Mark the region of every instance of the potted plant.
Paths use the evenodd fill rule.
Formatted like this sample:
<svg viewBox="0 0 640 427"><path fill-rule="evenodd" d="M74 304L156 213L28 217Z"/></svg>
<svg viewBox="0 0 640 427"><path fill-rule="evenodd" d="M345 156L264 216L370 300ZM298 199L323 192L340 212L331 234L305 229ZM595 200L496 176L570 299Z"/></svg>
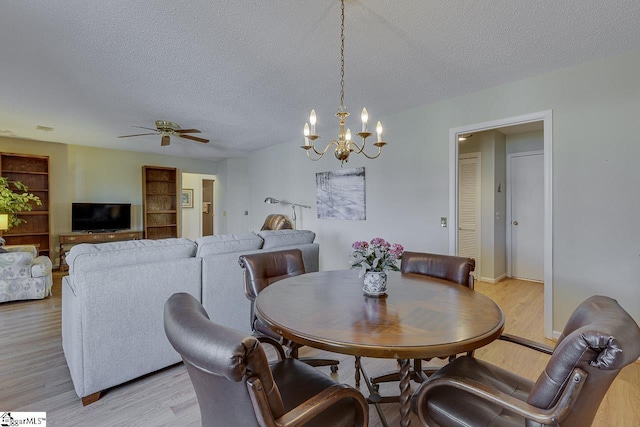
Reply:
<svg viewBox="0 0 640 427"><path fill-rule="evenodd" d="M31 211L34 205L43 205L38 196L28 192L28 187L19 181L10 181L5 177L0 177L0 213L8 214L8 229L27 221L14 214L25 211Z"/></svg>
<svg viewBox="0 0 640 427"><path fill-rule="evenodd" d="M396 262L401 259L404 249L402 245L396 243L392 244L381 238L373 238L370 243L363 241L354 242L352 246L354 251L351 255L349 262L352 268L360 268L359 277L364 277L364 285L363 290L366 295L373 296L381 296L386 294L386 283L387 279L386 270L400 271Z"/></svg>

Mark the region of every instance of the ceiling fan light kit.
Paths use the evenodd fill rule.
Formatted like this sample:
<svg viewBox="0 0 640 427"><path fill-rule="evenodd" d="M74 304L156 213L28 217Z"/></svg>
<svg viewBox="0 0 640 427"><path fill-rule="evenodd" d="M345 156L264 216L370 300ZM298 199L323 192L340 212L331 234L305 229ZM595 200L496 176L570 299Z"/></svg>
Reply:
<svg viewBox="0 0 640 427"><path fill-rule="evenodd" d="M161 146L168 146L170 143L170 136L172 135L202 143L209 143L208 139L201 138L190 135L187 134L192 133L201 133L201 131L196 129L183 129L176 123L170 121L159 120L155 121L156 129L149 128L141 126L133 126L140 128L149 130L154 132L141 134L125 135L117 137L119 138L124 138L159 134L162 136L161 141Z"/></svg>

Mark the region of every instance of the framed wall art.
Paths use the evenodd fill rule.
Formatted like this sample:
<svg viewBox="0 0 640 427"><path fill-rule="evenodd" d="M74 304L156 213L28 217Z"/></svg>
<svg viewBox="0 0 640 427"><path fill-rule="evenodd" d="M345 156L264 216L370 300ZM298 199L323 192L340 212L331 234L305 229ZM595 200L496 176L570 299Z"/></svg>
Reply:
<svg viewBox="0 0 640 427"><path fill-rule="evenodd" d="M351 169L316 173L317 218L322 219L366 220L365 192L365 167Z"/></svg>
<svg viewBox="0 0 640 427"><path fill-rule="evenodd" d="M184 208L193 208L193 194L194 190L192 189L182 189L181 196L181 206Z"/></svg>

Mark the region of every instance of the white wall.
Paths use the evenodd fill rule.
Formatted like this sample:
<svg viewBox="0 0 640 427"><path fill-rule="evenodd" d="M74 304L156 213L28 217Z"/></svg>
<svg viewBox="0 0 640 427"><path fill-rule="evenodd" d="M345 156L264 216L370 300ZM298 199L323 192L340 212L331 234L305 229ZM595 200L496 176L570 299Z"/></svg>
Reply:
<svg viewBox="0 0 640 427"><path fill-rule="evenodd" d="M252 153L249 158L250 218L252 228L258 227L266 214L273 212L272 206L262 203L266 196L289 199L314 206L313 210L305 212L303 227L316 231L321 247L321 269L346 269L351 242L378 236L405 245L406 249L446 253L448 249L448 230L439 227L439 219L448 213L448 133L451 128L553 109L553 187L554 201L553 259L554 267L553 308L554 330L561 330L572 311L583 300L594 293L615 297L640 323L640 224L637 219L640 206L637 187L640 182L640 169L636 165L640 152L635 124L640 114L640 52L633 52L589 63L428 105L382 119L385 126L385 138L389 143L378 160L364 160L354 155L348 167L364 166L366 170L367 216L366 221L340 221L315 219L315 172L339 169L339 163L329 155L317 162L307 161L298 140Z"/></svg>

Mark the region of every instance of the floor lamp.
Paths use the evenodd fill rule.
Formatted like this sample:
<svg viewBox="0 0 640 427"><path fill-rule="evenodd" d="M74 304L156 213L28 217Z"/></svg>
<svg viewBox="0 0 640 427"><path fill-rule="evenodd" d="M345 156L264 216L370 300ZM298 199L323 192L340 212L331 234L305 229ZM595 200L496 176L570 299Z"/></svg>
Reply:
<svg viewBox="0 0 640 427"><path fill-rule="evenodd" d="M292 207L293 213L292 218L294 222L294 228L297 229L297 223L296 212L295 208L297 207L304 208L311 208L311 206L293 203L276 199L272 197L267 197L264 201L265 203L270 204L278 204L289 205Z"/></svg>

